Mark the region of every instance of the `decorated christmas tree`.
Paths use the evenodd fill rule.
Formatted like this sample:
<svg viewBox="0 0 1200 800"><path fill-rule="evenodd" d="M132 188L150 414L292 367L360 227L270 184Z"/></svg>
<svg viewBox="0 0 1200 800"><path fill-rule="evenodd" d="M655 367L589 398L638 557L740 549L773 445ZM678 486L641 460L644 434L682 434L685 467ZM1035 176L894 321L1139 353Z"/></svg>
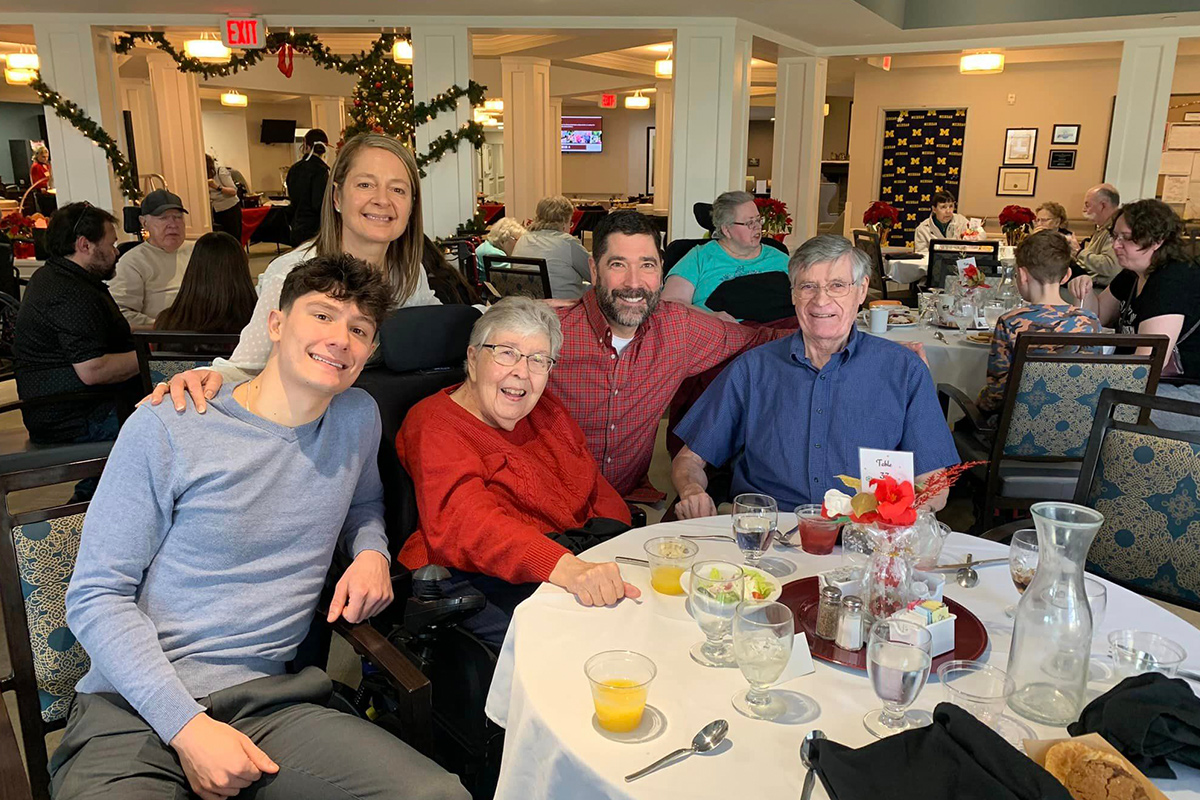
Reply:
<svg viewBox="0 0 1200 800"><path fill-rule="evenodd" d="M411 66L398 63L386 57L371 65L364 65L359 68L359 80L352 93L353 101L348 111L350 119L342 138L347 139L357 134L367 132L383 133L395 136L411 146L415 133L412 116L413 104L413 87Z"/></svg>

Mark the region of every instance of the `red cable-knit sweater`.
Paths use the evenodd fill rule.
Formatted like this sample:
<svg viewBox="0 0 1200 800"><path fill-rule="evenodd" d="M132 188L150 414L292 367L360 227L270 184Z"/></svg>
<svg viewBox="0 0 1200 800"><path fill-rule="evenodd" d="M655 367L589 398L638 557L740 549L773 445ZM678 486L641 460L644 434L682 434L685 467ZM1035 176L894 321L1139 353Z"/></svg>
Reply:
<svg viewBox="0 0 1200 800"><path fill-rule="evenodd" d="M414 481L420 524L403 546L398 560L412 570L430 563L490 575L514 583L546 581L557 562L568 551L545 534L578 527L592 517L608 517L629 523L631 514L623 500L599 472L581 430L560 401L547 391L511 432L490 427L450 398L455 386L423 400L410 410L395 441L399 459Z"/></svg>

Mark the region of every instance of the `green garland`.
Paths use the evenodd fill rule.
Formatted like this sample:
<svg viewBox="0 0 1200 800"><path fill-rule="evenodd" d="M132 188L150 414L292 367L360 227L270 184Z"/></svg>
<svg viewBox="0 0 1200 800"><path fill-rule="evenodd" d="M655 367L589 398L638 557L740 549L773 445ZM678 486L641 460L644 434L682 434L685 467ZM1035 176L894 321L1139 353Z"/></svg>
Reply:
<svg viewBox="0 0 1200 800"><path fill-rule="evenodd" d="M485 141L483 126L475 121L471 121L456 131L449 131L431 141L428 152L416 155L416 160L421 176L426 177L425 165L438 161L449 151L456 151L460 143L465 140L474 145L477 149L483 145Z"/></svg>
<svg viewBox="0 0 1200 800"><path fill-rule="evenodd" d="M467 97L471 106L476 107L484 103L486 87L470 79L466 89L456 84L444 93L438 95L429 103L416 103L410 113L414 126L418 126L433 119L441 112L454 110L460 98Z"/></svg>
<svg viewBox="0 0 1200 800"><path fill-rule="evenodd" d="M52 108L58 117L66 120L74 127L103 150L121 186L122 194L131 201L135 203L139 201L142 195L131 165L119 148L118 144L107 131L87 115L85 111L76 104L64 98L44 82L38 72L29 85L38 95L43 104Z"/></svg>

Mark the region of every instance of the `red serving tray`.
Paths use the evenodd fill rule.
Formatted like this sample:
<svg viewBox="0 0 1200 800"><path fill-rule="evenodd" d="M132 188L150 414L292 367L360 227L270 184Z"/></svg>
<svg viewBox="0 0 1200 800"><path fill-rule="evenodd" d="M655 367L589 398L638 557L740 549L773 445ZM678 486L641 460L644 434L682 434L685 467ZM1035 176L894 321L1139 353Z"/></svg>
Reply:
<svg viewBox="0 0 1200 800"><path fill-rule="evenodd" d="M818 637L815 633L820 584L820 576L811 576L783 585L779 602L789 607L796 616L796 633L805 632L811 655L815 658L865 672L867 655L866 646L856 651L848 651L838 647L831 641ZM930 671L935 672L942 663L955 659L974 660L982 656L988 646L988 637L985 627L975 615L953 599L945 598L945 603L955 616L955 647L950 651L933 659Z"/></svg>

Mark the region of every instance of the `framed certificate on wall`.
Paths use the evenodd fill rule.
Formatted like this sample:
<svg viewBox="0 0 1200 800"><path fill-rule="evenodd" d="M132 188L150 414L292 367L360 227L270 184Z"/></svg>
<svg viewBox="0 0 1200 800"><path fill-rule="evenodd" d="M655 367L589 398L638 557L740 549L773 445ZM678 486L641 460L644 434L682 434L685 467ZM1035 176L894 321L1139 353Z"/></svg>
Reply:
<svg viewBox="0 0 1200 800"><path fill-rule="evenodd" d="M1037 136L1037 128L1009 128L1006 132L1006 137L1003 164L1008 165L1030 165L1034 164Z"/></svg>

